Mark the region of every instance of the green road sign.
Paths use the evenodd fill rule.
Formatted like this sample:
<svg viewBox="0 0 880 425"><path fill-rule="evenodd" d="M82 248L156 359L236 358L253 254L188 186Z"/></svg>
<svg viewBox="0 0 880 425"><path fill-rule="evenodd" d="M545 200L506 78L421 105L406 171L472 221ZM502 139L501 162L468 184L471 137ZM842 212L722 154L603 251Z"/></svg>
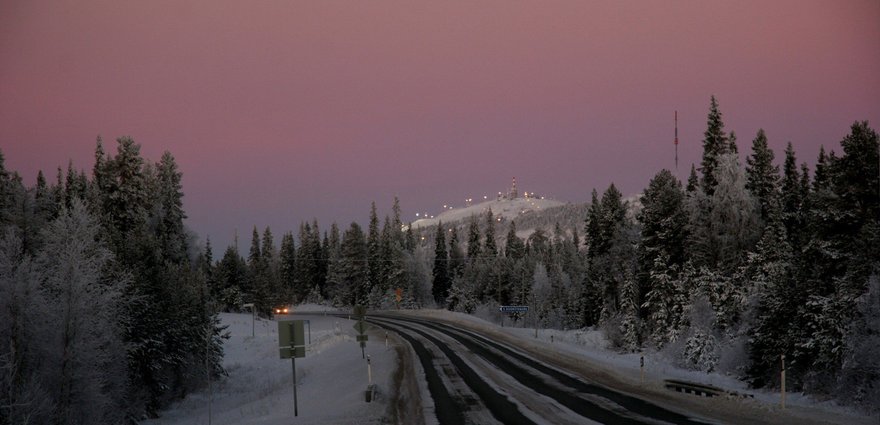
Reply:
<svg viewBox="0 0 880 425"><path fill-rule="evenodd" d="M357 333L364 334L367 329L367 325L364 321L359 321L354 324L353 328L359 332Z"/></svg>
<svg viewBox="0 0 880 425"><path fill-rule="evenodd" d="M368 335L357 335L356 337L358 342L364 342L368 340Z"/></svg>
<svg viewBox="0 0 880 425"><path fill-rule="evenodd" d="M292 321L278 321L279 351L281 358L299 357L300 358L305 357L305 343L304 320L296 320Z"/></svg>

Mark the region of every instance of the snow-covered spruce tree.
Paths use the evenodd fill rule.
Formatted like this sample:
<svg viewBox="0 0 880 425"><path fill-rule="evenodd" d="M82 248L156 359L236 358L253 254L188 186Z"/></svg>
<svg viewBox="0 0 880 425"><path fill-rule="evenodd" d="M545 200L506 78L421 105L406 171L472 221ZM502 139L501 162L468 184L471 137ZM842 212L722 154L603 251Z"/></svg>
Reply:
<svg viewBox="0 0 880 425"><path fill-rule="evenodd" d="M287 302L296 302L294 294L294 282L296 271L296 252L293 232L287 232L282 237L279 255L279 282L280 290ZM338 226L334 223L331 229L331 234L330 238L332 248L327 260L331 262L338 258L339 242Z"/></svg>
<svg viewBox="0 0 880 425"><path fill-rule="evenodd" d="M599 201L593 192L593 202L589 209L585 231L586 237L588 266L585 292L589 295L591 288L597 290L602 300L598 311L592 311L589 301L585 305L585 324L589 325L596 316L600 321L615 315L619 307L619 285L622 280L620 272L628 268L627 261L628 242L625 234L630 225L626 221L626 206L620 193L612 183Z"/></svg>
<svg viewBox="0 0 880 425"><path fill-rule="evenodd" d="M747 159L746 174L747 178L746 189L756 198L760 208L760 217L763 223L767 223L770 206L774 199L779 197L779 167L773 164L774 152L769 148L764 130L760 128L752 144L752 153Z"/></svg>
<svg viewBox="0 0 880 425"><path fill-rule="evenodd" d="M478 222L476 216L471 216L469 223L468 230L467 255L469 264L472 264L480 259L482 255L480 242L481 236Z"/></svg>
<svg viewBox="0 0 880 425"><path fill-rule="evenodd" d="M478 291L474 283L477 281L476 274L480 268L467 266L462 269L462 274L453 278L447 299L447 308L453 311L457 311L472 314L479 303L478 295Z"/></svg>
<svg viewBox="0 0 880 425"><path fill-rule="evenodd" d="M670 279L677 279L675 271L679 270L685 259L685 245L687 225L687 215L684 202L684 193L678 180L667 170L662 170L652 179L641 200L643 207L637 217L641 225L641 241L638 252L640 268L639 280L641 289L640 298L647 299L647 293L653 289L654 280L652 276L666 276ZM655 265L661 268L655 273ZM646 311L648 317L653 313ZM671 290L668 295L673 296Z"/></svg>
<svg viewBox="0 0 880 425"><path fill-rule="evenodd" d="M795 152L791 143L788 142L785 152L785 159L783 165L783 175L781 183L781 189L783 221L785 225L790 245L794 248L799 250L804 241L804 232L806 221L806 209L805 205L807 194L803 189L801 183L801 175L797 167Z"/></svg>
<svg viewBox="0 0 880 425"><path fill-rule="evenodd" d="M332 270L328 271L328 275L335 276L334 282L335 288L330 292L335 292L334 303L338 305L349 306L360 304L364 305L367 301L368 290L367 283L368 265L367 261L368 253L366 239L360 226L353 221L348 230L344 233L340 248L340 260Z"/></svg>
<svg viewBox="0 0 880 425"><path fill-rule="evenodd" d="M166 150L157 166L157 184L158 190L156 204L157 231L159 240L166 260L176 263L183 262L187 256L187 236L182 222L186 218L182 202L183 195L182 188L182 175L171 153Z"/></svg>
<svg viewBox="0 0 880 425"><path fill-rule="evenodd" d="M710 221L711 201L699 185L686 192L685 209L688 219L686 229L685 257L697 268L707 266L714 262L712 229Z"/></svg>
<svg viewBox="0 0 880 425"><path fill-rule="evenodd" d="M591 193L591 199L590 204L585 222L584 236L587 247L586 255L588 262L588 266L592 264L593 259L601 253L601 241L600 228L601 206L596 189L594 188Z"/></svg>
<svg viewBox="0 0 880 425"><path fill-rule="evenodd" d="M489 209L486 214L486 228L485 239L482 252L485 257L490 260L494 259L498 255L495 237L495 228L496 220L491 209Z"/></svg>
<svg viewBox="0 0 880 425"><path fill-rule="evenodd" d="M648 314L648 324L651 334L651 341L656 347L661 348L668 343L676 340L680 331L676 314L680 315L684 307L676 304L679 300L675 285L675 276L677 266L669 266L669 255L662 253L655 257L647 282L649 286L644 302L641 306Z"/></svg>
<svg viewBox="0 0 880 425"><path fill-rule="evenodd" d="M684 345L682 353L683 364L688 368L705 372L713 372L719 360L719 345L713 333L715 316L711 306L707 299L702 295L698 295L694 299L689 309L690 316L689 320L690 326Z"/></svg>
<svg viewBox="0 0 880 425"><path fill-rule="evenodd" d="M461 276L464 270L465 263L465 254L461 247L459 239L457 226L453 225L451 227L449 246L449 272L452 279L455 279Z"/></svg>
<svg viewBox="0 0 880 425"><path fill-rule="evenodd" d="M709 223L712 230L710 235L714 260L711 264L728 273L734 271L744 258L744 253L753 248L760 234L760 228L756 201L745 188L746 181L745 176L736 156L732 154L720 155L716 172L717 185L710 201Z"/></svg>
<svg viewBox="0 0 880 425"><path fill-rule="evenodd" d="M838 398L848 404L853 404L875 415L880 409L880 280L877 275L873 275L869 280L867 292L860 297L857 304L858 315L847 332L845 353L841 371L837 379L836 392Z"/></svg>
<svg viewBox="0 0 880 425"><path fill-rule="evenodd" d="M719 157L730 152L730 146L728 137L724 130L724 124L722 120L722 115L718 108L718 104L716 98L712 95L710 101L710 110L708 116L707 129L704 134L703 145L703 155L700 170L702 174L702 178L701 185L704 192L710 197L714 194L715 187L718 183L716 170L719 166Z"/></svg>
<svg viewBox="0 0 880 425"><path fill-rule="evenodd" d="M216 281L216 285L211 292L214 298L218 301L220 308L226 311L237 311L244 302L243 297L243 293L250 292L250 286L247 276L247 267L245 262L234 245L229 245L225 251L223 256L217 265L216 270L217 277Z"/></svg>
<svg viewBox="0 0 880 425"><path fill-rule="evenodd" d="M621 289L621 320L620 329L621 339L620 343L623 350L630 352L634 352L641 347L641 321L639 317L639 292L635 276L629 275L624 280Z"/></svg>
<svg viewBox="0 0 880 425"><path fill-rule="evenodd" d="M380 256L381 246L379 224L375 202L371 202L371 206L367 236L368 258L367 292L371 293L373 288L381 284L381 272L382 264Z"/></svg>
<svg viewBox="0 0 880 425"><path fill-rule="evenodd" d="M449 278L448 269L448 256L445 238L445 230L441 221L437 226L437 231L435 239L434 262L432 277L432 294L436 303L442 306L445 302L449 294L449 287L451 283Z"/></svg>
<svg viewBox="0 0 880 425"><path fill-rule="evenodd" d="M46 317L48 333L42 336L46 345L40 363L41 378L56 407L54 417L58 423L97 424L121 422L124 414L125 362L126 354L122 331L118 322L120 300L127 282L106 275L106 267L113 255L99 240L100 227L79 199L73 198L71 210L63 209L58 218L44 229L45 244L36 260L37 268L42 271L41 286L45 299L56 302L56 307L47 309Z"/></svg>
<svg viewBox="0 0 880 425"><path fill-rule="evenodd" d="M252 232L252 239L248 259L248 277L250 284L251 292L246 294L247 302L253 302L259 315L266 316L270 316L273 306L269 298L269 289L268 274L266 269L267 263L263 261L262 250L260 235L255 225Z"/></svg>
<svg viewBox="0 0 880 425"><path fill-rule="evenodd" d="M511 220L506 238L505 251L505 257L512 260L517 260L523 258L525 255L525 245L522 239L516 235L516 225L514 220Z"/></svg>
<svg viewBox="0 0 880 425"><path fill-rule="evenodd" d="M815 189L808 198L810 210L808 217L809 242L803 249L799 280L804 286L803 291L807 296L800 318L799 329L803 330L797 338L796 348L809 367L804 376L804 385L809 390L819 392L832 391L834 378L843 361L841 349L844 345L845 330L856 314L854 301L866 291L865 283L877 266L880 219L880 194L876 193L880 185L878 173L878 136L864 121L852 125L851 132L841 142L845 154L838 159L832 151L822 177L828 180L827 185L821 181L814 181Z"/></svg>
<svg viewBox="0 0 880 425"><path fill-rule="evenodd" d="M263 265L263 270L265 285L265 292L264 297L268 302L271 308L287 302L286 298L284 297L280 281L280 258L274 243L274 238L270 228L267 226L264 230L262 239L261 258Z"/></svg>

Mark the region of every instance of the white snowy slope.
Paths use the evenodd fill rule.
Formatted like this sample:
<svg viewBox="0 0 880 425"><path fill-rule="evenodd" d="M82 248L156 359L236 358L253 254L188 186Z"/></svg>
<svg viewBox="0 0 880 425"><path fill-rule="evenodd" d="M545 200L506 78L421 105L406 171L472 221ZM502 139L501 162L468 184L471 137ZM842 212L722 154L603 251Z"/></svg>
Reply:
<svg viewBox="0 0 880 425"><path fill-rule="evenodd" d="M378 385L379 395L375 401L366 404L364 396L368 383L367 364L355 339L354 321L318 313L307 315L277 316L278 320L309 319L311 329L311 341L305 358L296 359L298 408L298 417L293 421L294 415L291 359L279 359L276 321L257 320L254 333L251 315L222 313L221 318L232 337L224 343L224 365L229 373L228 377L213 386L213 401L211 405L211 425L254 424L380 424L386 412L396 358L394 349L385 347L384 340L377 335L371 335L365 352L371 357L373 382ZM152 425L167 424L208 424L209 394L207 390L190 395L161 414L161 418L145 422Z"/></svg>
<svg viewBox="0 0 880 425"><path fill-rule="evenodd" d="M514 220L526 214L538 213L543 210L564 205L563 202L550 199L520 197L512 199L500 199L490 200L460 208L450 207L431 218L422 218L412 222L413 229L424 228L435 226L441 221L445 223L462 222L473 216L481 216L491 209L494 216L501 220Z"/></svg>

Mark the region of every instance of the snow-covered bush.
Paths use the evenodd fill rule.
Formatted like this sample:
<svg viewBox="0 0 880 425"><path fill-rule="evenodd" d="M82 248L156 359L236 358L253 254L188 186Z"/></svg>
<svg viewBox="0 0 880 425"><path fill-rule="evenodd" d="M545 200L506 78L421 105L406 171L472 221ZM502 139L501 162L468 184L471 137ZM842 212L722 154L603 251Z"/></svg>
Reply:
<svg viewBox="0 0 880 425"><path fill-rule="evenodd" d="M705 332L702 330L698 329L686 340L683 354L684 360L689 368L706 372L712 372L715 368L718 361L718 345L714 336L710 333Z"/></svg>

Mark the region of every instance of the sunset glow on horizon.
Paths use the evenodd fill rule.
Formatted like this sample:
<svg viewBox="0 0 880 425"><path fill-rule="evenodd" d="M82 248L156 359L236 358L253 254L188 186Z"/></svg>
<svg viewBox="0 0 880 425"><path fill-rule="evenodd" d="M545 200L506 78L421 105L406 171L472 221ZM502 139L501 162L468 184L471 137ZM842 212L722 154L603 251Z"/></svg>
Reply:
<svg viewBox="0 0 880 425"><path fill-rule="evenodd" d="M736 131L741 158L745 158L758 129L763 127L780 164L786 142L792 142L800 162L814 163L821 144L835 151L855 120L868 120L876 130L880 120L880 1L607 2L521 2L283 1L247 2L202 0L129 2L104 0L31 2L14 0L0 3L0 146L8 169L17 170L31 186L39 169L54 180L56 166L92 169L96 135L103 136L106 150L115 153L115 138L130 134L142 147L142 155L157 162L164 150L172 152L182 170L188 225L203 237L211 236L216 257L237 233L248 238L252 226L271 226L276 237L315 217L325 230L333 223L365 222L373 200L382 215L389 213L394 196L399 196L405 219L441 211L507 188L513 175L523 188L560 201L586 202L593 187L601 191L613 181L626 196L641 191L661 168L673 169L673 113L678 110L679 178L685 179L692 163L699 164L710 96L717 96L727 131Z"/></svg>

